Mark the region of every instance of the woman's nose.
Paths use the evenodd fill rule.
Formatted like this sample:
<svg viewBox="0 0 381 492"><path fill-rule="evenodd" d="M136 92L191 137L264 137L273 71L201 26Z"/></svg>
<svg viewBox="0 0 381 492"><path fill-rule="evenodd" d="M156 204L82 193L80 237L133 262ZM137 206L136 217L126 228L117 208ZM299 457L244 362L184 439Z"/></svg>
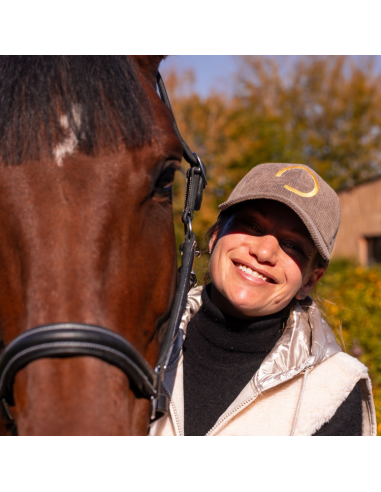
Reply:
<svg viewBox="0 0 381 492"><path fill-rule="evenodd" d="M273 265L276 264L277 258L277 252L280 246L277 238L271 235L265 235L267 236L256 237L252 239L256 239L251 242L250 249L250 254L256 256L258 262L263 263L269 263Z"/></svg>

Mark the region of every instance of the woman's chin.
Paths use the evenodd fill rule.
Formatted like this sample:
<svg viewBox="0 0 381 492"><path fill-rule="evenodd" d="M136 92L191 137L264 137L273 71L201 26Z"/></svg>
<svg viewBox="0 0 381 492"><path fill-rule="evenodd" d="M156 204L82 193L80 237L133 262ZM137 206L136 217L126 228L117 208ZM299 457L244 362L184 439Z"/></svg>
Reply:
<svg viewBox="0 0 381 492"><path fill-rule="evenodd" d="M235 312L237 317L250 317L263 316L267 314L271 314L271 310L270 306L266 306L260 302L255 302L247 300L247 301L241 299L239 300L231 301L230 303L232 307Z"/></svg>

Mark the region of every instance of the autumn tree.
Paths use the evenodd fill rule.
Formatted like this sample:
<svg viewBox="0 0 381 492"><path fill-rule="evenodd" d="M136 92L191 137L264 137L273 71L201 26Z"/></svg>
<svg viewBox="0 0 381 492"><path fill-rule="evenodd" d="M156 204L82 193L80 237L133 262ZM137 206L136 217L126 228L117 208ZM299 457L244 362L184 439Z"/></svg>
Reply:
<svg viewBox="0 0 381 492"><path fill-rule="evenodd" d="M267 161L306 163L316 170L335 189L356 184L381 173L381 155L379 151L381 140L381 77L376 71L374 57L323 56L300 57L286 66L287 57L270 58L264 57L245 57L242 62L242 70L239 74L233 116L235 123L230 136L238 148L241 134L251 135L250 142L238 158L233 160L229 166L232 170L242 168L243 173L256 164Z"/></svg>
<svg viewBox="0 0 381 492"><path fill-rule="evenodd" d="M264 162L288 162L308 164L336 189L356 184L381 173L381 78L376 69L374 57L321 56L299 57L277 57L241 56L232 95L214 93L206 98L201 98L192 88L192 73L187 73L182 76L172 73L166 79L174 111L180 130L192 149L197 152L207 165L209 184L205 197L202 213L197 215L195 227L200 237L217 216L217 205L225 200L239 180L254 166ZM175 189L175 212L177 221L182 205L183 188L178 185Z"/></svg>

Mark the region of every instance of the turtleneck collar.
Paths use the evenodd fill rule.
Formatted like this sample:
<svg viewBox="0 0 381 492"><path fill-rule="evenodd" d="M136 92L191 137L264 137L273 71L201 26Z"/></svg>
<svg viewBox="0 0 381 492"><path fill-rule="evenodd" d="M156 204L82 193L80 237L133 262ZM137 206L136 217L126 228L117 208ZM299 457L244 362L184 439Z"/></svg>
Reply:
<svg viewBox="0 0 381 492"><path fill-rule="evenodd" d="M202 336L211 344L224 350L231 352L244 352L248 353L265 352L271 351L277 341L280 337L284 324L288 317L289 313L288 307L277 313L267 316L248 319L239 319L222 312L210 301L210 292L211 284L202 290L202 312L209 322L205 323L198 323L198 328Z"/></svg>

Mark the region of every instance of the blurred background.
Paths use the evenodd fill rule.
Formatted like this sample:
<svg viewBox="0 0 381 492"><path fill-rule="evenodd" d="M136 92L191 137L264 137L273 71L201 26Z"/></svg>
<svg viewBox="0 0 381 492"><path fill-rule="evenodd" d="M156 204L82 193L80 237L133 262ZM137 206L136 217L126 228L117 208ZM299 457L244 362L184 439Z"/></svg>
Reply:
<svg viewBox="0 0 381 492"><path fill-rule="evenodd" d="M301 163L311 166L338 192L342 210L342 221L330 267L316 289L314 297L322 308L343 350L360 360L368 366L373 384L379 434L381 434L381 56L171 56L162 63L161 70L181 134L193 151L197 152L207 166L208 184L201 211L195 213L194 228L202 254L194 266L201 285L208 266L207 246L204 237L206 231L216 220L218 213L217 206L227 199L234 186L253 166L267 162ZM185 188L185 172L177 174L174 190L174 210L176 238L179 245L183 239L183 227L181 220ZM183 170L187 170L187 163L183 161Z"/></svg>

